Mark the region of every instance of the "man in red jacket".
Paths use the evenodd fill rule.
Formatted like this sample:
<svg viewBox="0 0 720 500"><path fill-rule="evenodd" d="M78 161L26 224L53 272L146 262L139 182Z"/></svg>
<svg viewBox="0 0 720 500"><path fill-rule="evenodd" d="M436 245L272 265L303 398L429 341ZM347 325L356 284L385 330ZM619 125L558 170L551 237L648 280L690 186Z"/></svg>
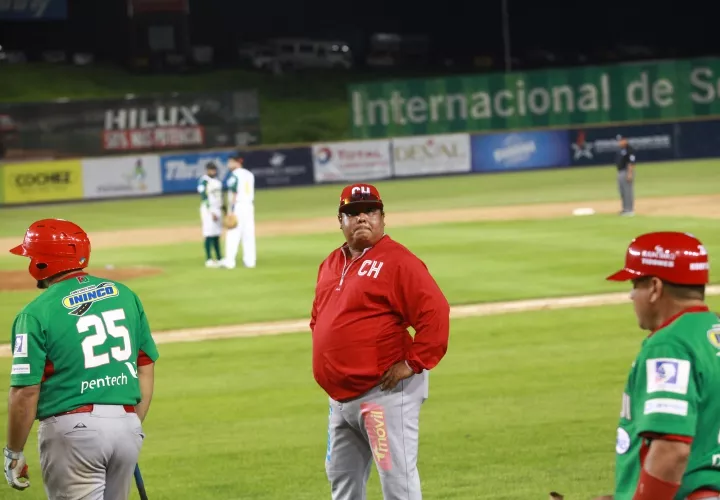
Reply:
<svg viewBox="0 0 720 500"><path fill-rule="evenodd" d="M343 188L337 217L347 242L331 253L319 267L310 323L313 345L313 369L315 380L329 394L330 406L326 468L333 500L364 500L372 461L377 465L385 500L420 500L422 496L417 466L419 415L421 406L428 396L428 371L436 366L446 353L449 335L449 304L423 262L406 248L386 235L384 206L377 189L370 184L354 184ZM408 331L409 326L415 330L414 339Z"/></svg>

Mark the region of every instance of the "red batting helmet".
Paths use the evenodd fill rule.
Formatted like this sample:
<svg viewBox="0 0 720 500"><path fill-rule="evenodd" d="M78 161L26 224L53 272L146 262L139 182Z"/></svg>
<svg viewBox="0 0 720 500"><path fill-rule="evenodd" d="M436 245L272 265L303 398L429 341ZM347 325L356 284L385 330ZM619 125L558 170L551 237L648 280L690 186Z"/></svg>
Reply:
<svg viewBox="0 0 720 500"><path fill-rule="evenodd" d="M31 258L29 271L32 277L39 281L43 280L65 271L86 268L89 262L91 247L89 238L83 229L71 222L61 219L43 219L33 223L27 230L22 244L11 249L10 253Z"/></svg>
<svg viewBox="0 0 720 500"><path fill-rule="evenodd" d="M653 276L667 282L682 285L703 285L709 283L709 263L707 251L699 240L688 233L676 232L655 232L643 234L634 239L627 249L624 268L606 279L613 281L625 281L649 276Z"/></svg>
<svg viewBox="0 0 720 500"><path fill-rule="evenodd" d="M384 206L379 193L376 187L370 184L356 183L345 187L342 191L339 204L339 212L344 212L344 207L361 204L368 205L374 205L382 210Z"/></svg>

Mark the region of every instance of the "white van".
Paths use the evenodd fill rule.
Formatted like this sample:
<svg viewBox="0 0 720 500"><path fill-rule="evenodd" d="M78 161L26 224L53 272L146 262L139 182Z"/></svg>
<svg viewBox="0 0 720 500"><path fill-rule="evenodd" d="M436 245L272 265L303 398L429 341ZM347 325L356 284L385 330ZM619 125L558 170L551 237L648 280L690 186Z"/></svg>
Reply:
<svg viewBox="0 0 720 500"><path fill-rule="evenodd" d="M284 38L269 41L269 45L276 61L283 67L288 67L297 69L306 68L326 68L349 69L353 66L353 58L349 45L343 41L328 41L305 39L297 39Z"/></svg>

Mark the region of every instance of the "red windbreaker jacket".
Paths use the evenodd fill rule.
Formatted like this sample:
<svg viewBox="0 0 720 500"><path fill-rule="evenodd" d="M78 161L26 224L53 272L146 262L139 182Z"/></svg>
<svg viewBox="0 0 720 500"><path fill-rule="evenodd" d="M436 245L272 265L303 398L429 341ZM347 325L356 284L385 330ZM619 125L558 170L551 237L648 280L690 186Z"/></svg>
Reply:
<svg viewBox="0 0 720 500"><path fill-rule="evenodd" d="M449 304L424 263L408 249L385 235L375 246L368 249L360 256L351 260L345 244L331 253L322 263L319 268L310 324L313 349L313 371L315 379L331 398L338 401L348 400L363 394L377 385L384 372L392 365L403 360L417 373L434 368L446 353L449 339ZM410 325L415 331L414 339L407 329Z"/></svg>

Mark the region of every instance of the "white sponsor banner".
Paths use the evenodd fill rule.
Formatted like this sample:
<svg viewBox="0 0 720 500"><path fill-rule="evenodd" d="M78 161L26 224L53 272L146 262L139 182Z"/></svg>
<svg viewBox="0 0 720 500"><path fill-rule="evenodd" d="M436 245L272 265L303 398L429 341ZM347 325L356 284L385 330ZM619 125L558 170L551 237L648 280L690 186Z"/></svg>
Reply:
<svg viewBox="0 0 720 500"><path fill-rule="evenodd" d="M390 139L362 141L313 144L314 179L316 183L340 181L364 181L391 178L391 164Z"/></svg>
<svg viewBox="0 0 720 500"><path fill-rule="evenodd" d="M399 138L393 139L393 158L395 176L426 175L452 173L466 173L471 171L471 149L470 134L455 134Z"/></svg>
<svg viewBox="0 0 720 500"><path fill-rule="evenodd" d="M90 159L82 160L84 198L126 197L158 194L162 193L162 182L159 155L143 155L139 156L130 156Z"/></svg>

